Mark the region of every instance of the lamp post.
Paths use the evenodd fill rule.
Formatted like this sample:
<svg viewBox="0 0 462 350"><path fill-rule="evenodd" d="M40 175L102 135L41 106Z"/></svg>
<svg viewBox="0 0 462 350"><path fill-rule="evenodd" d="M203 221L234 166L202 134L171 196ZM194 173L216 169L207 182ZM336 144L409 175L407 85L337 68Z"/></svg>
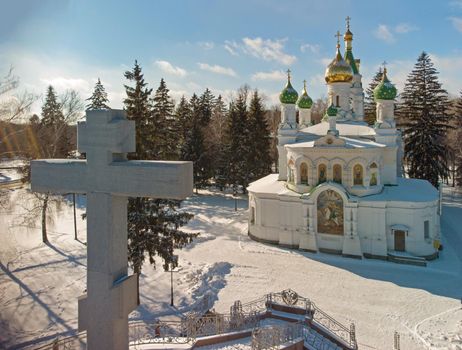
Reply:
<svg viewBox="0 0 462 350"><path fill-rule="evenodd" d="M237 211L237 191L235 187L234 187L233 191L233 195L235 202L235 211Z"/></svg>
<svg viewBox="0 0 462 350"><path fill-rule="evenodd" d="M174 266L178 266L178 255L172 255L172 259L170 263L169 262L169 266L171 277L170 281L171 283L171 298L170 305L173 306L174 306L174 302L173 295L174 292L173 287L173 273L178 271L174 271Z"/></svg>

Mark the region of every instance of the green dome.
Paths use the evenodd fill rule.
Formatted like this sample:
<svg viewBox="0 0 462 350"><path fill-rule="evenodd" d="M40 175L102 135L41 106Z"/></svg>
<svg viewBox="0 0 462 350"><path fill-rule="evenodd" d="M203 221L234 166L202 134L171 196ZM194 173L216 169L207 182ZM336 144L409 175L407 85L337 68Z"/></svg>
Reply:
<svg viewBox="0 0 462 350"><path fill-rule="evenodd" d="M337 114L337 109L332 103L328 108L326 112L327 116L336 116Z"/></svg>
<svg viewBox="0 0 462 350"><path fill-rule="evenodd" d="M311 98L307 93L306 88L306 80L304 83L304 88L302 93L298 99L297 104L298 108L303 109L309 109L311 108L313 104L313 100Z"/></svg>
<svg viewBox="0 0 462 350"><path fill-rule="evenodd" d="M378 84L374 90L374 99L377 100L394 100L397 94L397 90L395 86L388 80L386 73L387 71L385 67L384 70L382 77L382 81Z"/></svg>
<svg viewBox="0 0 462 350"><path fill-rule="evenodd" d="M279 99L281 103L288 104L295 104L297 100L298 96L298 95L297 91L293 88L290 82L290 77L285 87L281 92L279 96Z"/></svg>

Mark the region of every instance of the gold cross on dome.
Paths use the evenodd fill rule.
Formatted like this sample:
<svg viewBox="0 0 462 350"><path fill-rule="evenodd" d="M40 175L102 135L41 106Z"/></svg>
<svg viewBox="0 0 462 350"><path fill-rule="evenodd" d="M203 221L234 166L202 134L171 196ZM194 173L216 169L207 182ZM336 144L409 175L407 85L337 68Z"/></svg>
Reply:
<svg viewBox="0 0 462 350"><path fill-rule="evenodd" d="M307 79L303 80L304 85L304 89L306 89L306 80Z"/></svg>
<svg viewBox="0 0 462 350"><path fill-rule="evenodd" d="M339 31L338 30L335 36L336 38L337 36L337 45L340 45L340 39L341 35Z"/></svg>
<svg viewBox="0 0 462 350"><path fill-rule="evenodd" d="M346 18L347 25L347 29L350 29L350 22L351 18L352 17L348 16Z"/></svg>
<svg viewBox="0 0 462 350"><path fill-rule="evenodd" d="M289 81L291 76L291 74L290 76L291 70L289 69L287 69L287 74Z"/></svg>
<svg viewBox="0 0 462 350"><path fill-rule="evenodd" d="M389 64L385 61L384 60L382 64L385 69L387 64Z"/></svg>

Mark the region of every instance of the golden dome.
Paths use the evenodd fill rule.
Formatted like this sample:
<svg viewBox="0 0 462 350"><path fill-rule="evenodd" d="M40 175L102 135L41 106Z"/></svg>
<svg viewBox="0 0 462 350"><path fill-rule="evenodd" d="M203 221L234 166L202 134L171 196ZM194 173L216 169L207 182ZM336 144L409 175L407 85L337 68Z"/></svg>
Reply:
<svg viewBox="0 0 462 350"><path fill-rule="evenodd" d="M349 28L348 28L344 35L344 40L347 41L352 41L353 39L353 33L351 32Z"/></svg>
<svg viewBox="0 0 462 350"><path fill-rule="evenodd" d="M337 51L336 56L328 66L325 73L325 79L327 83L344 82L350 82L353 77L353 72L351 67L343 58L340 52L340 46L341 45L337 44Z"/></svg>

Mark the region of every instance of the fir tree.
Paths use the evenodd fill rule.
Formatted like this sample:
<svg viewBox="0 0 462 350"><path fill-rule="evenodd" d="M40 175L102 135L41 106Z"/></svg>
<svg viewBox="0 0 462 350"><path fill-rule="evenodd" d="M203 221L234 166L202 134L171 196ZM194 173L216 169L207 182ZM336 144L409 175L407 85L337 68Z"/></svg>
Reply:
<svg viewBox="0 0 462 350"><path fill-rule="evenodd" d="M228 124L226 134L226 158L227 166L226 173L227 183L233 186L236 191L239 186L242 186L244 194L249 181L249 176L247 167L248 141L247 108L246 104L247 96L247 90L241 90L238 95L238 96L230 105L228 116Z"/></svg>
<svg viewBox="0 0 462 350"><path fill-rule="evenodd" d="M166 270L171 263L174 267L176 263L173 258L173 250L181 247L190 242L195 235L183 232L179 229L192 218L191 214L183 212L177 212L176 207L180 204L176 201L162 199L142 198L130 198L128 205L128 242L129 260L135 272L140 274L146 255L150 263L155 267L155 257L159 256L163 261L163 265ZM158 155L165 154L161 144L154 143L158 131L153 120L153 111L151 110L150 97L152 90L148 89L141 72L141 68L135 60L135 65L132 71L125 72L125 76L130 82L134 82L134 87L125 85L127 97L124 101L128 119L135 120L136 125L137 147L136 153L130 155L132 159L145 159L156 160Z"/></svg>
<svg viewBox="0 0 462 350"><path fill-rule="evenodd" d="M128 155L134 159L153 159L154 156L152 150L152 134L154 131L154 125L151 112L150 97L153 89L146 88L147 84L144 80L144 75L142 74L142 70L136 60L134 67L131 71L126 71L124 75L128 81L134 83L134 87L128 85L124 85L127 96L124 100L124 104L128 119L134 120L136 129L136 155Z"/></svg>
<svg viewBox="0 0 462 350"><path fill-rule="evenodd" d="M462 89L460 95L456 103L455 114L455 129L456 127L455 134L456 132L455 144L453 145L455 153L455 166L456 170L455 179L458 186L462 186Z"/></svg>
<svg viewBox="0 0 462 350"><path fill-rule="evenodd" d="M220 94L215 100L211 118L209 125L208 131L206 134L206 141L209 148L213 149L214 155L211 159L212 173L216 183L222 190L226 184L226 176L225 178L226 168L225 137L227 122L227 111L226 106Z"/></svg>
<svg viewBox="0 0 462 350"><path fill-rule="evenodd" d="M42 114L41 125L47 127L55 127L59 125L64 122L64 116L62 111L62 107L58 100L56 93L53 87L50 85L47 89L47 93L44 104L42 107Z"/></svg>
<svg viewBox="0 0 462 350"><path fill-rule="evenodd" d="M444 144L445 134L449 128L449 117L446 110L448 101L447 93L438 80L438 73L428 55L424 51L418 58L413 70L408 76L404 89L401 95L402 101L399 107L399 123L403 129L404 153L408 175L413 178L426 179L436 187L440 179L447 179L449 171L447 164L447 153Z"/></svg>
<svg viewBox="0 0 462 350"><path fill-rule="evenodd" d="M207 88L204 92L200 97L199 106L200 104L200 122L203 127L205 127L209 124L212 114L214 103L215 98L211 91Z"/></svg>
<svg viewBox="0 0 462 350"><path fill-rule="evenodd" d="M194 182L197 192L197 189L205 187L210 176L209 171L209 163L206 155L204 143L203 128L201 124L202 120L202 112L200 100L194 93L189 102L189 117L184 124L186 128L184 143L183 143L181 151L181 159L195 162L194 163Z"/></svg>
<svg viewBox="0 0 462 350"><path fill-rule="evenodd" d="M248 164L247 168L249 171L249 180L253 181L269 174L271 170L272 159L270 153L270 133L268 124L265 115L265 111L260 97L257 90L255 90L249 103L248 120L248 158Z"/></svg>
<svg viewBox="0 0 462 350"><path fill-rule="evenodd" d="M375 74L366 91L365 101L364 106L364 119L369 125L373 125L376 121L376 105L374 97L374 92L373 94L375 88L381 81L383 73L381 66Z"/></svg>
<svg viewBox="0 0 462 350"><path fill-rule="evenodd" d="M110 108L107 104L109 101L107 97L107 94L103 85L100 80L100 78L98 78L98 80L95 86L92 96L85 100L91 102L86 106L86 110L108 109L110 109Z"/></svg>
<svg viewBox="0 0 462 350"><path fill-rule="evenodd" d="M180 98L180 101L176 107L175 112L175 118L177 127L180 158L182 158L182 150L185 146L184 145L186 141L187 135L189 129L188 122L189 124L190 112L189 104L184 95Z"/></svg>
<svg viewBox="0 0 462 350"><path fill-rule="evenodd" d="M153 146L156 151L156 158L167 160L177 160L179 155L178 152L177 128L174 115L174 105L169 95L169 90L163 78L162 78L153 98L153 110L152 108L153 117L154 133L156 137L153 140L154 145Z"/></svg>

